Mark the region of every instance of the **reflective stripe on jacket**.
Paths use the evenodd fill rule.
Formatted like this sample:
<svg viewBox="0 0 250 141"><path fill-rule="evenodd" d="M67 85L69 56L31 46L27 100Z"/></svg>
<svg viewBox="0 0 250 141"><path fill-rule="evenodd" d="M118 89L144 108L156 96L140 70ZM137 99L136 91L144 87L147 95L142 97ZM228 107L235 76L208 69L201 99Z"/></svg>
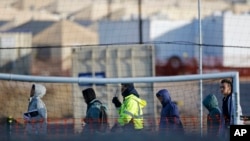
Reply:
<svg viewBox="0 0 250 141"><path fill-rule="evenodd" d="M143 110L142 110L146 105L147 104L146 101L139 98L132 94L128 95L130 96L125 97L125 98L118 112L119 112L119 115L118 122L121 126L125 126L130 123L132 122L134 125L134 129L142 129L143 127Z"/></svg>

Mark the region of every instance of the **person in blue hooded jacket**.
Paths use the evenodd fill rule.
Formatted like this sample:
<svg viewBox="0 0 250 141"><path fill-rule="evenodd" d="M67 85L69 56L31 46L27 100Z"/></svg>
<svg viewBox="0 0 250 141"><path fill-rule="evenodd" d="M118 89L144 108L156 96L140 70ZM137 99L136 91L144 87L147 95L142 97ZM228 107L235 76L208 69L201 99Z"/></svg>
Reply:
<svg viewBox="0 0 250 141"><path fill-rule="evenodd" d="M162 105L160 121L159 126L159 132L167 135L176 134L183 134L184 132L183 124L182 123L180 117L179 111L177 105L172 101L169 93L167 89L160 89L156 94L156 96L161 103Z"/></svg>

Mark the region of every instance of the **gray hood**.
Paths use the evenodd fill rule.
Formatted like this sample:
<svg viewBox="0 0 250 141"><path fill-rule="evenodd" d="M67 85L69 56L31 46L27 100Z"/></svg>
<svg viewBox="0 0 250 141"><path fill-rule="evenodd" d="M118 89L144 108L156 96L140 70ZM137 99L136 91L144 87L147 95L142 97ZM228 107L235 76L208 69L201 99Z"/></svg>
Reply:
<svg viewBox="0 0 250 141"><path fill-rule="evenodd" d="M33 97L38 97L42 98L46 93L46 89L43 85L39 84L34 84L35 86L35 93Z"/></svg>

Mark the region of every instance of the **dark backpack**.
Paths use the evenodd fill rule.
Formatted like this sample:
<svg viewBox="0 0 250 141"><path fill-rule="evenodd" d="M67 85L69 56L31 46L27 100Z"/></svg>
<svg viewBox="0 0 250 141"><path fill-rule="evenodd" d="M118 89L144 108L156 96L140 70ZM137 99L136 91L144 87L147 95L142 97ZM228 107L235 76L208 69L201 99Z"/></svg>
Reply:
<svg viewBox="0 0 250 141"><path fill-rule="evenodd" d="M105 107L101 102L97 100L96 102L100 103L101 104L100 109L99 122L100 120L100 129L99 127L100 131L105 132L109 130L109 126L108 117L106 105Z"/></svg>

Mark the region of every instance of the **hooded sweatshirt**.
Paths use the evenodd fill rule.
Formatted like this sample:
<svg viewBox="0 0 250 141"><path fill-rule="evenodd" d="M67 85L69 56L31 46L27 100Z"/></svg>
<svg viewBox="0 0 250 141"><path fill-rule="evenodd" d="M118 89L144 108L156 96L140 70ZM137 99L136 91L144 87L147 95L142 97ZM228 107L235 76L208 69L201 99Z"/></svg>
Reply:
<svg viewBox="0 0 250 141"><path fill-rule="evenodd" d="M207 116L207 134L209 135L218 136L219 133L220 123L221 110L219 108L217 99L215 95L211 94L210 94L206 96L203 101L203 104L209 112Z"/></svg>
<svg viewBox="0 0 250 141"><path fill-rule="evenodd" d="M46 94L46 89L43 85L39 84L33 84L35 87L35 91L33 97L31 97L29 103L28 107L28 111L26 112L36 111L39 113L33 116L29 119L27 120L26 131L30 134L45 134L47 131L47 111L45 103L43 102L41 98Z"/></svg>
<svg viewBox="0 0 250 141"><path fill-rule="evenodd" d="M161 132L176 132L183 133L183 127L182 123L180 119L179 112L177 105L173 102L172 101L169 93L168 90L164 89L158 91L156 95L158 97L162 97L162 103L161 101L162 107L161 112L160 123L159 128Z"/></svg>

